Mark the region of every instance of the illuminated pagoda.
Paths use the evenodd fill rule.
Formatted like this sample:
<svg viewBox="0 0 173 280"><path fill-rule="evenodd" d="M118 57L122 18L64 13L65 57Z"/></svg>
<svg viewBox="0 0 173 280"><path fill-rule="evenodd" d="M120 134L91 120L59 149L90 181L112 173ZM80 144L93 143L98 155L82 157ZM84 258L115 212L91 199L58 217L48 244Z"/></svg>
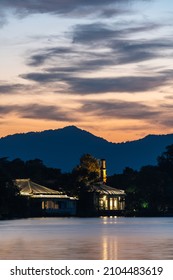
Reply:
<svg viewBox="0 0 173 280"><path fill-rule="evenodd" d="M25 198L27 203L28 211L30 216L75 216L76 214L76 207L77 199L73 197L68 196L62 192L51 189L35 183L29 179L15 179L14 182L18 189L21 197Z"/></svg>
<svg viewBox="0 0 173 280"><path fill-rule="evenodd" d="M103 160L100 160L100 178L99 182L94 183L90 185L89 186L87 190L88 191L83 192L81 199L80 206L81 204L81 212L83 215L104 216L122 215L124 214L125 206L125 191L123 190L111 187L106 184L106 163L105 159L101 159Z"/></svg>

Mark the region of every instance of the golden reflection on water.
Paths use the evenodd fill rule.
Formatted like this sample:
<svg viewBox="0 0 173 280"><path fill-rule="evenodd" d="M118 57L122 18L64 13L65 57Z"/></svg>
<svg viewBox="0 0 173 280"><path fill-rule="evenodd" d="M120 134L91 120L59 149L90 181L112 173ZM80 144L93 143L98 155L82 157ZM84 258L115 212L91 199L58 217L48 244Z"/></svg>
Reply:
<svg viewBox="0 0 173 280"><path fill-rule="evenodd" d="M102 258L100 259L105 260L113 260L118 259L118 241L116 236L114 237L103 236L102 243L101 242L102 250Z"/></svg>
<svg viewBox="0 0 173 280"><path fill-rule="evenodd" d="M101 259L106 260L110 260L117 259L118 257L118 240L116 235L112 236L106 234L102 236L101 246L102 250L102 255ZM117 216L112 216L108 217L104 216L102 217L103 221L103 224L106 225L112 225L117 223Z"/></svg>
<svg viewBox="0 0 173 280"><path fill-rule="evenodd" d="M108 217L104 216L100 218L104 219L103 220L103 224L113 224L117 223L117 218L119 217L115 216L110 216Z"/></svg>
<svg viewBox="0 0 173 280"><path fill-rule="evenodd" d="M14 221L0 222L0 259L54 259L61 260L86 259L90 260L94 259L103 260L130 259L173 259L173 218L163 219L131 219L112 217L103 217L96 219L51 219Z"/></svg>

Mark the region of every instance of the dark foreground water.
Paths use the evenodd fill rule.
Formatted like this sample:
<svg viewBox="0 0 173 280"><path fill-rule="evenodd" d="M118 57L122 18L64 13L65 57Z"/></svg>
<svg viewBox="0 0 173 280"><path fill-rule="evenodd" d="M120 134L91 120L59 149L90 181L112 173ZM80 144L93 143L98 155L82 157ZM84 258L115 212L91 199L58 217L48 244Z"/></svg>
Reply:
<svg viewBox="0 0 173 280"><path fill-rule="evenodd" d="M122 260L139 259L169 259L173 260L173 218L115 218L117 217L109 218L53 218L29 219L6 221L0 221L0 259L36 259L79 260L107 260L118 259Z"/></svg>

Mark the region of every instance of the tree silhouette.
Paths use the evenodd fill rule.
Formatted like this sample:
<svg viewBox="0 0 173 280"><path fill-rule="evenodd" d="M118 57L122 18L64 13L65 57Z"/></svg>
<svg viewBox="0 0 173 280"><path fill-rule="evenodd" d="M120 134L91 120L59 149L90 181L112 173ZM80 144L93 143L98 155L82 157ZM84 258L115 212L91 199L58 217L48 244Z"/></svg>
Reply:
<svg viewBox="0 0 173 280"><path fill-rule="evenodd" d="M100 174L100 168L98 160L91 155L89 154L84 154L80 159L80 164L75 168L74 168L73 172L76 176L78 183L80 183L82 185L88 185L94 182L98 181Z"/></svg>

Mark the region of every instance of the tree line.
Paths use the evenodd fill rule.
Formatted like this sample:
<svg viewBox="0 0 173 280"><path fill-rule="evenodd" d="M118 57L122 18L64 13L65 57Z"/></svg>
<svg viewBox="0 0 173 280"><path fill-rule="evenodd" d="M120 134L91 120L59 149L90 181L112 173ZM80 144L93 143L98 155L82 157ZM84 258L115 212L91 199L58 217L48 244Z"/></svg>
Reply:
<svg viewBox="0 0 173 280"><path fill-rule="evenodd" d="M25 202L19 194L19 190L13 185L13 180L19 178L29 178L33 181L44 186L57 190L65 191L69 195L79 196L80 192L85 189L90 188L95 182L99 181L99 165L97 160L90 154L85 154L80 159L79 165L74 167L72 171L68 173L62 173L60 169L47 167L40 159L37 159L26 161L20 159L8 160L8 158L0 158L0 219L5 218L22 217L24 214L22 210ZM157 165L153 166L149 165L143 167L137 171L127 166L121 174L115 174L107 178L107 185L117 188L125 190L126 194L126 210L125 214L131 216L157 216L173 215L173 144L165 148L167 149L158 158Z"/></svg>
<svg viewBox="0 0 173 280"><path fill-rule="evenodd" d="M171 145L166 147L166 150L158 157L156 166L149 165L143 167L138 171L132 169L128 167L124 169L123 174L116 174L108 178L108 184L121 187L125 189L126 193L126 214L133 215L141 215L145 216L158 215L158 216L173 215L173 145Z"/></svg>

